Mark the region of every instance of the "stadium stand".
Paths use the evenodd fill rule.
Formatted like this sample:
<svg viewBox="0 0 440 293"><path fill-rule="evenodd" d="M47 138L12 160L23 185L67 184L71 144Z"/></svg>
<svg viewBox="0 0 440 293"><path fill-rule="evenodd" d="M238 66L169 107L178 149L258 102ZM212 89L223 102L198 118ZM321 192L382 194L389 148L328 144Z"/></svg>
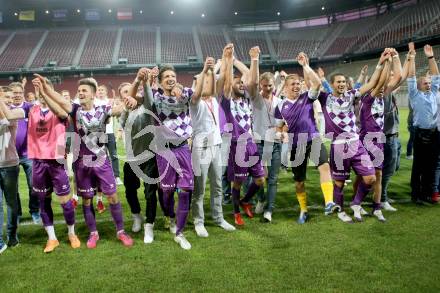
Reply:
<svg viewBox="0 0 440 293"><path fill-rule="evenodd" d="M32 51L39 41L43 35L43 31L36 31L29 30L25 31L18 31L5 50L0 57L0 71L16 71L24 66L30 55Z"/></svg>
<svg viewBox="0 0 440 293"><path fill-rule="evenodd" d="M104 67L112 62L112 58L113 50L115 45L117 30L96 29L92 29L89 33L85 46L80 59L79 65L84 68Z"/></svg>
<svg viewBox="0 0 440 293"><path fill-rule="evenodd" d="M124 28L122 35L121 45L119 53L119 58L128 58L128 64L151 64L156 63L156 34L155 27L145 26L139 27L130 27Z"/></svg>
<svg viewBox="0 0 440 293"><path fill-rule="evenodd" d="M76 51L80 42L82 36L85 30L57 30L55 31L50 31L48 34L36 56L30 68L37 68L45 66L48 62L53 61L57 62L57 66L62 67L71 65Z"/></svg>
<svg viewBox="0 0 440 293"><path fill-rule="evenodd" d="M388 28L384 31L382 31L374 37L372 39L367 45L366 50L371 49L383 48L392 44L396 45L407 41L414 36L414 34L423 28L439 15L440 5L440 1L421 1L420 4L414 7L407 8L401 16L399 16L398 20L392 22Z"/></svg>
<svg viewBox="0 0 440 293"><path fill-rule="evenodd" d="M223 32L221 27L206 28L204 27L198 27L199 37L201 47L203 56L211 56L217 59L221 57L223 48L226 42Z"/></svg>
<svg viewBox="0 0 440 293"><path fill-rule="evenodd" d="M237 55L238 59L248 62L250 58L249 55L249 49L255 46L259 46L260 48L261 54L270 54L268 47L264 34L264 32L245 32L231 31L230 34L232 43L234 44L235 51Z"/></svg>
<svg viewBox="0 0 440 293"><path fill-rule="evenodd" d="M127 58L129 65L168 63L185 66L189 64L189 56L198 60L207 56L221 57L223 47L228 40L235 44L237 58L249 62L248 51L251 46L259 45L263 55L270 55L272 61L284 63L291 62L299 51L304 51L312 58L332 60L347 54L362 54L375 51L383 47L401 45L413 38L422 40L440 34L440 2L432 0L420 1L416 5L397 7L390 11L381 7L377 9L380 13L377 17L375 8L370 8L368 13L361 17L358 10L358 16L351 18L351 11L344 15L337 15L331 25L324 25L320 22L313 25L292 26L295 22L279 23L279 30L263 31L256 24L251 32L238 27L218 26L169 26L135 25L103 27L91 27L83 48L79 44L84 34L84 28L58 29L50 29L40 49L39 45L44 30L16 30L15 35L0 55L0 72L18 71L32 60L31 68L38 68L46 65L48 61L57 61L57 66L78 65L82 68L107 68L119 58ZM0 48L12 32L0 32ZM298 23L306 23L306 20L299 20ZM74 57L77 63L73 65Z"/></svg>
<svg viewBox="0 0 440 293"><path fill-rule="evenodd" d="M186 29L186 28L179 29L171 27L161 27L161 49L162 63L184 64L188 62L188 57L193 56L197 56L194 44L194 40L192 32L190 28Z"/></svg>

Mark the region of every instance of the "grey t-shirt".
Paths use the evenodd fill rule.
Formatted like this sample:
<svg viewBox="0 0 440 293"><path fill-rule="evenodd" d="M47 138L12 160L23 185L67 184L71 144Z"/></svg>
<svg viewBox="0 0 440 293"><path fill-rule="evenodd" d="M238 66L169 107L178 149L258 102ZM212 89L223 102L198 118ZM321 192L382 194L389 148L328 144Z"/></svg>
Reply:
<svg viewBox="0 0 440 293"><path fill-rule="evenodd" d="M17 121L13 121L9 122L5 119L0 121L0 168L3 168L17 166L19 163L19 159L16 148L16 141Z"/></svg>
<svg viewBox="0 0 440 293"><path fill-rule="evenodd" d="M390 135L397 134L399 131L399 113L397 105L395 96L391 92L391 94L384 98L384 130L383 130L385 135Z"/></svg>
<svg viewBox="0 0 440 293"><path fill-rule="evenodd" d="M149 153L146 157L142 158L145 161L153 157L156 151L153 146L150 145L154 137L155 121L152 109L153 99L151 91L146 88L145 91L144 103L134 110L130 111L125 111L121 114L120 121L121 126L124 128L124 132L130 136L125 138L126 144L126 161L133 161L138 160L141 158L135 159L135 157L143 153ZM146 132L138 137L135 137L143 130L147 130ZM151 150L148 152L145 150Z"/></svg>

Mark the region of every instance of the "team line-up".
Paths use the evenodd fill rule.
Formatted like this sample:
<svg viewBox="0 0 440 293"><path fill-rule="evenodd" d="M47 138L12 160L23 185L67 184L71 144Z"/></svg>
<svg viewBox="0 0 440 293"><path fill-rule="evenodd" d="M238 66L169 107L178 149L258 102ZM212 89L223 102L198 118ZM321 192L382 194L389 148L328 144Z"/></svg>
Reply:
<svg viewBox="0 0 440 293"><path fill-rule="evenodd" d="M26 123L27 156L32 162L32 198L38 201L39 215L49 238L43 252L50 252L60 245L55 233L51 193L55 193L63 211L71 247L79 248L81 243L74 229L77 194L81 197L84 219L90 233L86 245L95 249L100 238L96 225L93 197L99 192L107 197L117 236L124 246L133 246L133 240L124 229L123 213L117 193L115 175L107 153L106 126L113 116L118 117L125 134L126 161L124 165L125 194L133 216L133 232L139 232L144 221L136 192L143 181L146 201L144 239L145 244L153 243L157 198L167 219L167 224L177 243L184 249L192 248L183 233L190 209L198 237L209 237L205 225L203 202L206 184L209 178L211 212L214 223L228 232L245 225L241 212L251 219L255 213L262 213L265 222L271 222L277 188L277 178L282 165L291 167L300 211L297 222L304 225L309 217L305 182L309 159L319 172L325 215L337 214L337 218L346 223L352 223L353 219L344 209L344 186L352 170L356 173L353 198L350 205L355 220L361 222L367 213L360 204L372 190L373 204L372 215L382 222L386 222L381 209L396 211L383 195L382 172L384 162L384 145L390 136L384 130L384 107L396 107L395 93L406 79L411 93L437 94L440 78L432 48L426 44L424 51L429 63L431 77L424 77L417 82L415 78L415 49L411 43L403 68L397 50L385 48L371 76L367 81L367 68L363 68L356 84L341 73L332 74L328 82L321 68L316 73L309 65L308 56L301 51L296 60L303 69L303 77L293 74L276 76L269 72L259 73L259 47L252 47L249 52L251 63L249 68L235 57L233 43L224 47L221 61L207 56L202 72L195 76L192 88L186 88L177 82L175 69L168 65L152 68L140 68L133 83L122 83L118 89L119 97L110 103L96 98L98 92L106 90L92 78L81 79L78 83L77 98L72 101L56 91L48 79L35 73L33 81L37 103L14 103L15 96L24 93L23 85L17 82L0 89L0 183L8 208L7 245L0 236L0 252L19 243L17 235L19 211L18 186L19 158L15 141L20 136L19 123ZM231 193L235 226L224 220L222 206L222 178L223 174L232 185ZM73 170L76 187L75 196L71 195L68 168ZM325 127L325 136L331 141L329 153L319 132L320 123ZM254 210L252 203L255 194L258 200ZM175 212L174 193L179 196ZM73 162L65 163L69 154ZM245 194L241 197L241 189L245 185ZM315 113L322 112L322 119Z"/></svg>

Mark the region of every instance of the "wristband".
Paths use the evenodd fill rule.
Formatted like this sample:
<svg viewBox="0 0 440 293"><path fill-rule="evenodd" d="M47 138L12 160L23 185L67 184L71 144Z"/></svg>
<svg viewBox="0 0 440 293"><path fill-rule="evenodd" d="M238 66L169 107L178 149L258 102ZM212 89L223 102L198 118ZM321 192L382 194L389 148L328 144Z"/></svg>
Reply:
<svg viewBox="0 0 440 293"><path fill-rule="evenodd" d="M383 65L377 65L376 68L378 70L383 68Z"/></svg>
<svg viewBox="0 0 440 293"><path fill-rule="evenodd" d="M432 56L428 57L428 59L433 59L434 57L435 56Z"/></svg>
<svg viewBox="0 0 440 293"><path fill-rule="evenodd" d="M251 61L259 61L259 59L258 58L255 58L251 59Z"/></svg>
<svg viewBox="0 0 440 293"><path fill-rule="evenodd" d="M398 58L400 56L397 54L392 57L394 58Z"/></svg>

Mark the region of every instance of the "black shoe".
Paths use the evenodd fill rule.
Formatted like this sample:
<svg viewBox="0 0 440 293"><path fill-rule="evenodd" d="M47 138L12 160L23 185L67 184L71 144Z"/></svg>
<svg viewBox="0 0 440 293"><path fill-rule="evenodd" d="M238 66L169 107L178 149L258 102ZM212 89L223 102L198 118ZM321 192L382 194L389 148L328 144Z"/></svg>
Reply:
<svg viewBox="0 0 440 293"><path fill-rule="evenodd" d="M430 198L424 198L423 197L422 202L430 204L431 205L436 203Z"/></svg>
<svg viewBox="0 0 440 293"><path fill-rule="evenodd" d="M13 237L13 238L8 239L7 246L11 248L15 247L19 245L19 241L18 241L17 237Z"/></svg>
<svg viewBox="0 0 440 293"><path fill-rule="evenodd" d="M415 204L419 206L424 206L425 204L425 203L422 199L418 198L412 198L411 201Z"/></svg>

